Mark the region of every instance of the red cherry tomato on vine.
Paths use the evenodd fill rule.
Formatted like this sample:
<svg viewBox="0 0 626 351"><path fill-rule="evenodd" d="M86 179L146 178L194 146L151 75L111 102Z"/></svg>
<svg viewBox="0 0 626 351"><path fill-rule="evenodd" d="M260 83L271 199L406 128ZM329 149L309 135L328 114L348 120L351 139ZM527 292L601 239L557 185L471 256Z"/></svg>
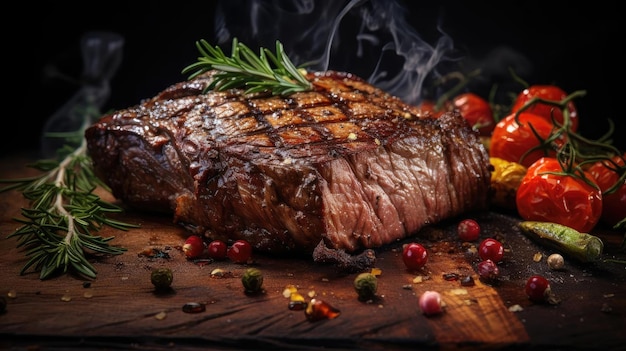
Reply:
<svg viewBox="0 0 626 351"><path fill-rule="evenodd" d="M613 226L625 218L626 218L626 179L621 180L621 184L615 193L604 194L604 192L611 188L619 179L619 175L616 167L620 167L624 168L626 156L626 153L621 156L615 156L611 159L616 163L612 165L608 160L604 161L599 161L595 163L587 170L603 193L603 206L601 220L610 226Z"/></svg>
<svg viewBox="0 0 626 351"><path fill-rule="evenodd" d="M423 100L418 106L423 115L427 115L432 117L434 118L438 118L445 113L448 109L448 105L445 104L439 108L437 108L436 104L434 101L430 100Z"/></svg>
<svg viewBox="0 0 626 351"><path fill-rule="evenodd" d="M542 117L531 113L522 112L519 116L519 121L521 125L516 122L515 114L511 114L498 122L493 131L491 138L489 152L491 157L500 158L510 162L515 162L528 167L543 156L554 156L556 153L552 150L546 155L545 151L540 149L535 150L524 156L525 153L532 148L539 146L541 142L533 132L532 127L542 139L546 139L551 135L554 125Z"/></svg>
<svg viewBox="0 0 626 351"><path fill-rule="evenodd" d="M530 100L535 97L547 100L559 102L566 98L567 94L560 87L553 85L533 85L519 93L510 112L516 112ZM552 123L552 116L559 124L563 124L563 115L562 110L558 107L542 103L537 103L523 111L538 115L543 117ZM578 127L578 113L574 104L571 100L567 105L567 109L569 112L569 117L571 125L570 128L571 131L576 131Z"/></svg>
<svg viewBox="0 0 626 351"><path fill-rule="evenodd" d="M491 107L487 101L481 97L473 93L463 93L454 97L453 102L454 106L459 110L461 114L469 123L476 130L483 136L489 136L496 125Z"/></svg>
<svg viewBox="0 0 626 351"><path fill-rule="evenodd" d="M603 201L601 190L589 184L583 180L570 175L554 174L545 172L564 172L556 158L544 157L539 160L529 167L526 174L522 180L516 194L516 204L519 215L525 220L553 222L570 227L584 233L588 233L598 222L602 213ZM592 179L590 174L586 174L588 179Z"/></svg>

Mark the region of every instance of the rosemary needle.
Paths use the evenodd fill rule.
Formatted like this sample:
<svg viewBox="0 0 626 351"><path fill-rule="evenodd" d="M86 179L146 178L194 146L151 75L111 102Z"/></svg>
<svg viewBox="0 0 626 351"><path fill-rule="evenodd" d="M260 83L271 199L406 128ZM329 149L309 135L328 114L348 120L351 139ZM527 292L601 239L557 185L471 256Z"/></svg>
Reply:
<svg viewBox="0 0 626 351"><path fill-rule="evenodd" d="M23 217L14 220L23 225L7 237L17 237L18 247L24 247L29 258L19 274L25 274L31 267L40 273L40 280L49 278L56 274L73 272L88 278L95 278L97 273L87 257L87 253L114 255L122 254L126 249L110 245L109 241L115 238L98 236L91 234L105 226L126 230L137 226L108 218L108 214L123 211L120 207L103 200L92 192L99 186L109 189L93 172L90 158L86 153L86 142L83 138L79 147L75 149L67 146L59 151L67 155L60 160L40 160L29 166L44 172L38 176L16 179L0 179L0 183L9 184L0 191L18 190L30 203L31 208L22 208L21 213Z"/></svg>
<svg viewBox="0 0 626 351"><path fill-rule="evenodd" d="M231 57L226 56L219 46L212 47L205 39L195 43L201 55L196 62L184 68L182 74L190 74L188 78L191 79L211 70L217 70L212 82L204 91L217 90L221 91L233 88L245 88L245 93L253 93L270 91L274 95L287 95L297 92L312 90L312 84L305 77L302 71L295 66L285 53L283 46L280 41L276 41L275 54L266 48L260 48L258 56L247 46L234 38L232 42Z"/></svg>

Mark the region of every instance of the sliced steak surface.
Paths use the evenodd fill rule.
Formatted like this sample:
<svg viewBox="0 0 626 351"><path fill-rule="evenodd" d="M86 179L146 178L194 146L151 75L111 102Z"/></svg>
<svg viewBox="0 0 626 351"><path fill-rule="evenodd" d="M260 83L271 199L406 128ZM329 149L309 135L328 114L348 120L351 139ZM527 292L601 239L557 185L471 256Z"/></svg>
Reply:
<svg viewBox="0 0 626 351"><path fill-rule="evenodd" d="M135 106L106 115L86 130L85 136L96 174L110 186L115 197L139 210L171 213L174 222L210 239L232 240L246 239L258 250L276 253L311 253L322 239L327 247L352 252L378 247L412 235L425 226L462 213L487 208L490 175L488 155L478 136L458 113L450 112L436 119L350 74L330 71L307 74L315 89L285 97L259 94L246 95L240 90L202 92L212 79L210 74L176 84Z"/></svg>

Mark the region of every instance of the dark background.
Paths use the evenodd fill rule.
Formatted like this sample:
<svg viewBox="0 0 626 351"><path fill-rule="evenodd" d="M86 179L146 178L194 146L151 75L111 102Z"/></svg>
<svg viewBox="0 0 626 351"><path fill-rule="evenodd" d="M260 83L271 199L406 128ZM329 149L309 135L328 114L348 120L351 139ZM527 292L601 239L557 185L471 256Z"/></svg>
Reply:
<svg viewBox="0 0 626 351"><path fill-rule="evenodd" d="M16 4L16 24L3 23L5 38L5 75L12 83L8 85L8 107L5 117L5 136L2 140L2 156L28 152L37 154L40 149L40 139L45 120L61 107L79 89L83 62L80 50L80 39L88 31L111 31L124 36L123 60L111 81L111 94L101 111L126 108L154 95L170 84L186 79L181 72L182 68L195 61L198 53L194 43L201 38L211 42L216 38L214 15L218 1L204 1L197 4L185 2L151 2L149 6L128 8L131 3L102 2L91 5L89 9L49 3L32 9L30 3ZM616 123L616 146L626 151L624 112L624 60L621 55L625 48L624 18L612 4L532 1L503 2L499 1L476 2L456 1L405 1L406 17L423 39L434 42L441 34L437 29L438 25L454 42L454 47L472 62L489 62L491 53L499 48L505 48L526 62L523 78L531 84L557 84L569 93L578 90L586 90L588 95L576 101L580 117L580 133L595 139L608 129L608 117ZM486 80L509 80L500 72L487 72ZM473 88L484 95L491 83L484 81ZM230 5L239 3L231 0Z"/></svg>

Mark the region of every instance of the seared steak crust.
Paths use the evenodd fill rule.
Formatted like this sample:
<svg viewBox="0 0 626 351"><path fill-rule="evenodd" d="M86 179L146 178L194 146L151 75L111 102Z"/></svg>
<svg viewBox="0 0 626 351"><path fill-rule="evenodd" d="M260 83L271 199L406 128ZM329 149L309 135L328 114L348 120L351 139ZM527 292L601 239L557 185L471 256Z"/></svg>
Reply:
<svg viewBox="0 0 626 351"><path fill-rule="evenodd" d="M156 96L137 105L105 116L87 130L85 136L96 173L110 186L115 197L138 209L173 213L173 220L191 231L213 239L229 240L246 239L258 250L279 253L311 252L322 239L328 247L354 252L367 248L374 248L414 234L424 226L468 211L487 208L490 179L488 154L476 134L458 113L448 113L436 119L350 74L335 72L309 73L308 78L314 85L314 91L293 94L287 97L264 95L244 95L241 90L202 92L212 79L210 74L173 85Z"/></svg>

